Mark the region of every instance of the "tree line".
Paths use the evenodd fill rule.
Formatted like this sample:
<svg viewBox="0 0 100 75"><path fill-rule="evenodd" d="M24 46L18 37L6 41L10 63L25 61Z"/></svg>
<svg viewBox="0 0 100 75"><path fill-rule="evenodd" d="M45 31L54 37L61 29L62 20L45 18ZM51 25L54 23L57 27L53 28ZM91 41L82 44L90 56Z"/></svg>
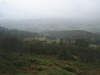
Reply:
<svg viewBox="0 0 100 75"><path fill-rule="evenodd" d="M38 54L53 55L54 55L59 59L68 60L72 60L86 62L90 62L99 63L100 61L100 49L99 51L100 47L99 46L96 48L90 47L90 44L92 44L90 41L86 40L78 39L80 40L66 40L66 41L62 39L60 39L58 43L56 40L51 42L49 41L52 41L48 39L44 40L34 39L35 38L31 39L20 38L9 36L11 37L5 37L1 39L3 40L0 40L0 49L1 53L4 52L19 52L23 54L23 53Z"/></svg>

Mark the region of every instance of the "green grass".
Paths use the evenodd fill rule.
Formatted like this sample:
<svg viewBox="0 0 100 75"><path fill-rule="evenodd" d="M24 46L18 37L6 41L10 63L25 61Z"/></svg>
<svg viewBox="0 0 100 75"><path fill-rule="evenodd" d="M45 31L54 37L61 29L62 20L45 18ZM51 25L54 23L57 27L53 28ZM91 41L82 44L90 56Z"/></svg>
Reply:
<svg viewBox="0 0 100 75"><path fill-rule="evenodd" d="M99 75L100 67L99 63L98 65L96 65L88 64L77 61L65 60L67 61L63 60L59 60L54 57L55 56L40 55L36 55L32 54L34 55L26 54L12 53L8 54L10 53L6 54L2 56L0 56L0 75L81 75L79 74L84 75Z"/></svg>

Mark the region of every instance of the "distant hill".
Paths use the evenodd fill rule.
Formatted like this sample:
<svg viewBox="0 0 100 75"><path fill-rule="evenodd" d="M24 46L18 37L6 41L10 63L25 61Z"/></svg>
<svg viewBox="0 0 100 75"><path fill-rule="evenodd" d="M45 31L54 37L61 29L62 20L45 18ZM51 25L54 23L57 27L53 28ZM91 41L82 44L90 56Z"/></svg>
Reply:
<svg viewBox="0 0 100 75"><path fill-rule="evenodd" d="M26 37L30 38L33 37L31 38L35 37L39 37L42 36L40 35L45 36L51 39L57 39L72 40L83 39L93 41L98 41L96 42L100 41L100 34L98 33L94 33L82 30L78 30L64 31L51 31L38 33L34 32L22 31L21 30L9 29L4 27L0 27L0 38L11 36L13 36L23 38L28 38Z"/></svg>
<svg viewBox="0 0 100 75"><path fill-rule="evenodd" d="M53 31L45 32L44 35L50 38L55 39L59 39L72 40L82 39L93 40L100 40L100 34L92 33L87 31L79 30L73 30L71 31Z"/></svg>
<svg viewBox="0 0 100 75"><path fill-rule="evenodd" d="M34 32L38 32L51 30L52 32L52 30L55 31L55 30L59 31L63 30L61 31L66 30L85 30L91 32L95 32L93 33L99 32L100 34L100 24L99 26L100 22L90 22L89 24L89 21L85 22L79 20L77 21L78 20L63 19L56 19L50 18L52 19L45 18L47 19L32 19L18 20L7 20L9 19L0 20L0 25L3 26L4 26L11 29L16 29L28 31Z"/></svg>
<svg viewBox="0 0 100 75"><path fill-rule="evenodd" d="M5 28L6 27L0 27L0 38L12 36L24 38L25 36L25 38L28 37L36 37L41 36L37 33L36 33L25 31L18 30Z"/></svg>

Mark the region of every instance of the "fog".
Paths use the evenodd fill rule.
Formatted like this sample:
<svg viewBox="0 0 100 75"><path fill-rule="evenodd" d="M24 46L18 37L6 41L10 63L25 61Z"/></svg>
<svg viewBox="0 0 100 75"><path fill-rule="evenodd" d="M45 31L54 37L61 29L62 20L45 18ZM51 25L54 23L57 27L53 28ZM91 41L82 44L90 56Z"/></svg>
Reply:
<svg viewBox="0 0 100 75"><path fill-rule="evenodd" d="M77 29L85 29L87 30L95 28L95 29L99 30L100 28L100 24L99 19L100 21L100 14L99 16L100 10L100 0L0 0L0 25L5 26L10 28L14 28L28 30L46 30L50 29L53 30L57 29L55 30Z"/></svg>

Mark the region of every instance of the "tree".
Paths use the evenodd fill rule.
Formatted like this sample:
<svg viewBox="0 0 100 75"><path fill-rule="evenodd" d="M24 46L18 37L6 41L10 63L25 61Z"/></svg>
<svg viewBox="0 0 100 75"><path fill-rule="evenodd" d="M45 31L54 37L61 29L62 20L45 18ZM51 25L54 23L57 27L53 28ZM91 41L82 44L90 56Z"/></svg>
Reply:
<svg viewBox="0 0 100 75"><path fill-rule="evenodd" d="M21 49L22 45L22 41L19 39L15 37L7 37L3 39L1 43L3 44L1 46L4 50L9 51L16 51L20 49Z"/></svg>

